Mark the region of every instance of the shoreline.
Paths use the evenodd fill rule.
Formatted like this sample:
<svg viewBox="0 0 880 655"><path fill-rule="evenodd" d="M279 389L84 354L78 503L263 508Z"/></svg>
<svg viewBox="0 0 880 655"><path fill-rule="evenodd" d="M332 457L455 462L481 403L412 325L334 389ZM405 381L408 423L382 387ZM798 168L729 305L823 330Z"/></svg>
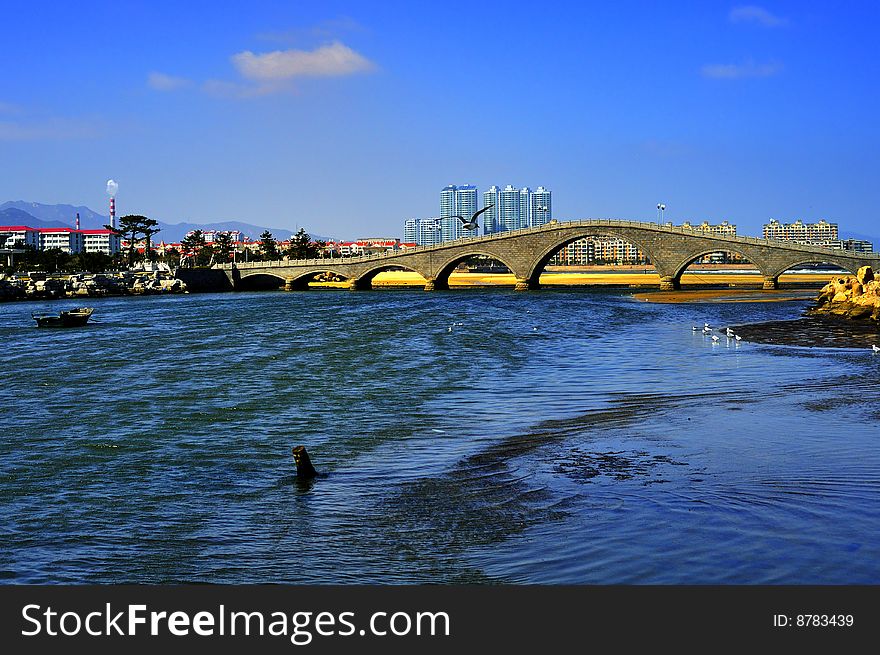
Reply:
<svg viewBox="0 0 880 655"><path fill-rule="evenodd" d="M575 288L632 289L634 298L641 301L662 303L699 302L771 302L810 299L828 282L829 273L798 273L782 275L779 279L781 288L776 290L762 290L762 275L750 271L734 272L728 267L718 270L700 270L683 274L681 280L682 290L660 291L660 276L642 267L596 267L601 270L549 271L540 276L540 285L544 288ZM514 274L454 271L449 277L450 289L481 288L513 288L517 282ZM382 271L371 281L374 289L422 289L426 280L415 271ZM199 284L197 279L186 279L183 293L226 292L234 289ZM310 281L309 289L348 289L349 281ZM64 294L57 297L41 296L0 298L4 302L62 300L75 299ZM90 297L114 297L137 296L161 291L155 288L133 293L127 289L122 291L100 293ZM90 296L74 296L79 300L87 300Z"/></svg>

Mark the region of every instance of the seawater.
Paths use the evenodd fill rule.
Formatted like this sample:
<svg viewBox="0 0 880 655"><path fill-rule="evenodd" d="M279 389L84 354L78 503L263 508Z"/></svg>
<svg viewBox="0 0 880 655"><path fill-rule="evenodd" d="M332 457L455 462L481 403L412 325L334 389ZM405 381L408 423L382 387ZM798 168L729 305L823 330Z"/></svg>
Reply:
<svg viewBox="0 0 880 655"><path fill-rule="evenodd" d="M626 291L551 289L528 293L478 289L428 293L410 290L270 292L92 300L95 324L79 329L36 329L31 311L55 311L74 302L0 304L0 574L5 583L170 583L174 582L393 583L870 583L880 583L880 436L876 391L880 360L867 348L808 348L709 338L691 328L797 319L804 302L659 304L637 301ZM322 476L309 485L296 480L290 450L305 444Z"/></svg>

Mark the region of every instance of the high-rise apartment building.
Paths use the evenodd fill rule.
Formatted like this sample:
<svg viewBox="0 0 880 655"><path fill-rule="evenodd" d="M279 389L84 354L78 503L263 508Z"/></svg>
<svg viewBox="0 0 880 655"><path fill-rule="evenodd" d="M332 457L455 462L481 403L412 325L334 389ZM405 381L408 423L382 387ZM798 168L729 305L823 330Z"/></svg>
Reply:
<svg viewBox="0 0 880 655"><path fill-rule="evenodd" d="M484 206L488 206L490 201L495 201L496 209L487 211L484 215L492 214L485 219L486 233L514 230L548 223L552 217L552 207L551 192L542 186L533 192L528 186L518 189L508 184L502 191L493 185L484 195Z"/></svg>
<svg viewBox="0 0 880 655"><path fill-rule="evenodd" d="M499 214L500 206L500 191L498 187L493 185L483 194L483 208L489 208L482 214L483 222L484 234L490 234L500 230Z"/></svg>
<svg viewBox="0 0 880 655"><path fill-rule="evenodd" d="M404 224L404 236L403 241L407 243L415 243L418 245L426 246L435 245L445 240L442 235L442 227L440 218L432 218L418 219L415 218L411 219L407 219Z"/></svg>
<svg viewBox="0 0 880 655"><path fill-rule="evenodd" d="M520 191L511 185L507 185L499 194L499 201L498 224L496 231L504 231L515 230L520 228L521 213L520 208Z"/></svg>
<svg viewBox="0 0 880 655"><path fill-rule="evenodd" d="M468 220L478 209L478 192L476 186L470 185L448 185L441 190L440 215L442 241L452 240L464 237L475 237L479 235L479 229L463 230L461 221L455 216L461 216Z"/></svg>
<svg viewBox="0 0 880 655"><path fill-rule="evenodd" d="M535 191L531 193L529 200L529 213L530 215L529 226L534 227L546 224L552 219L552 209L551 192L540 185Z"/></svg>

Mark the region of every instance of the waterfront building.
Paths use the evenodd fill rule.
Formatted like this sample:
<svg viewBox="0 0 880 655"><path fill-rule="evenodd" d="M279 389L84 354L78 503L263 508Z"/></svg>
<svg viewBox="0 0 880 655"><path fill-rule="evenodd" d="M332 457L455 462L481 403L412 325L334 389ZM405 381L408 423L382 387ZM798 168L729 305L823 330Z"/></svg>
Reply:
<svg viewBox="0 0 880 655"><path fill-rule="evenodd" d="M478 229L470 230L463 230L461 221L455 216L461 216L468 220L478 209L478 192L476 186L466 184L461 186L449 185L441 189L440 208L440 240L445 241L453 240L464 237L475 237L479 235Z"/></svg>
<svg viewBox="0 0 880 655"><path fill-rule="evenodd" d="M39 250L39 231L35 228L24 226L0 226L0 247L10 249L17 249L29 246Z"/></svg>
<svg viewBox="0 0 880 655"><path fill-rule="evenodd" d="M551 192L540 185L535 191L531 193L528 202L530 219L528 225L534 227L546 224L552 219L552 203Z"/></svg>
<svg viewBox="0 0 880 655"><path fill-rule="evenodd" d="M38 250L47 250L55 248L71 254L82 252L99 252L110 255L120 252L120 237L115 233L109 230L79 230L72 228L34 228L27 226L0 226L0 244L4 244L8 248L20 248L28 246Z"/></svg>
<svg viewBox="0 0 880 655"><path fill-rule="evenodd" d="M500 191L498 187L493 185L487 191L483 193L483 207L488 209L482 214L483 222L484 234L487 235L500 230L499 214L500 206Z"/></svg>
<svg viewBox="0 0 880 655"><path fill-rule="evenodd" d="M415 218L406 220L404 224L404 241L422 246L426 246L435 245L446 239L442 238L442 218L429 218L419 219Z"/></svg>
<svg viewBox="0 0 880 655"><path fill-rule="evenodd" d="M528 186L518 189L508 184L504 189L500 190L496 186L492 186L483 196L484 208L494 203L495 207L484 213L484 233L489 234L495 232L514 230L546 224L552 219L552 203L551 192L541 185L533 192Z"/></svg>
<svg viewBox="0 0 880 655"><path fill-rule="evenodd" d="M785 240L808 244L816 242L838 240L838 224L830 223L823 219L815 223L805 223L801 220L797 220L792 223L784 224L775 219L771 219L769 223L763 225L763 238L768 239Z"/></svg>
<svg viewBox="0 0 880 655"><path fill-rule="evenodd" d="M874 253L872 242L866 240L852 239L846 239L841 242L842 250L864 253Z"/></svg>
<svg viewBox="0 0 880 655"><path fill-rule="evenodd" d="M717 224L711 224L705 220L698 225L692 225L690 221L683 222L680 227L689 229L707 234L722 236L736 236L737 232L736 224L732 224L725 220Z"/></svg>
<svg viewBox="0 0 880 655"><path fill-rule="evenodd" d="M737 226L724 219L721 223L712 224L705 220L698 225L694 225L689 221L683 222L680 227L690 229L701 233L725 237L737 236ZM741 255L737 253L725 251L721 251L706 254L700 257L697 263L740 263L745 261Z"/></svg>
<svg viewBox="0 0 880 655"><path fill-rule="evenodd" d="M94 230L79 230L83 237L82 244L83 251L90 253L102 253L108 255L114 255L120 252L121 246L121 240L119 235L109 230L103 229L98 229Z"/></svg>
<svg viewBox="0 0 880 655"><path fill-rule="evenodd" d="M530 203L531 190L527 187L523 187L520 191L519 209L520 208L519 218L517 222L519 229L531 226Z"/></svg>
<svg viewBox="0 0 880 655"><path fill-rule="evenodd" d="M43 228L39 230L39 250L59 249L67 253L74 254L83 251L83 236L81 232L72 228Z"/></svg>
<svg viewBox="0 0 880 655"><path fill-rule="evenodd" d="M521 216L520 209L520 191L511 185L507 185L499 194L499 202L498 223L496 231L506 231L519 229Z"/></svg>
<svg viewBox="0 0 880 655"><path fill-rule="evenodd" d="M609 264L620 265L628 265L643 264L647 262L645 255L638 247L623 239L614 237L594 236L576 240L563 247L550 261L549 265L566 266L579 266Z"/></svg>

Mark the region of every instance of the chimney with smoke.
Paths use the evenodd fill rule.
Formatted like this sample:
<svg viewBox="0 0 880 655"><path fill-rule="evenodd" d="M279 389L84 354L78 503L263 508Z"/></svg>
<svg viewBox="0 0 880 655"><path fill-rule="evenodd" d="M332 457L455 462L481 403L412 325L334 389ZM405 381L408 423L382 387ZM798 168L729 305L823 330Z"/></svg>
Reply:
<svg viewBox="0 0 880 655"><path fill-rule="evenodd" d="M107 181L106 189L107 193L110 197L109 206L110 224L111 228L116 229L116 223L115 197L118 191L119 184L112 179Z"/></svg>

